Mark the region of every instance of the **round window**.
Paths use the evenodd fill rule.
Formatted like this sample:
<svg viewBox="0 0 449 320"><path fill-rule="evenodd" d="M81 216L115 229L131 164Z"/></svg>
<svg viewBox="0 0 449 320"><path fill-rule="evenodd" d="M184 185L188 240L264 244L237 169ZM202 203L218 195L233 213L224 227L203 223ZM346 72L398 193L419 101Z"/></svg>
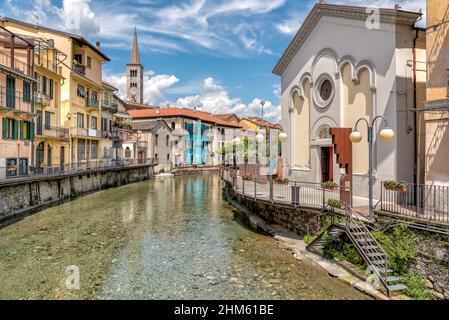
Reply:
<svg viewBox="0 0 449 320"><path fill-rule="evenodd" d="M332 84L330 80L327 79L323 81L320 88L320 95L321 99L325 102L331 98L333 87L332 89Z"/></svg>

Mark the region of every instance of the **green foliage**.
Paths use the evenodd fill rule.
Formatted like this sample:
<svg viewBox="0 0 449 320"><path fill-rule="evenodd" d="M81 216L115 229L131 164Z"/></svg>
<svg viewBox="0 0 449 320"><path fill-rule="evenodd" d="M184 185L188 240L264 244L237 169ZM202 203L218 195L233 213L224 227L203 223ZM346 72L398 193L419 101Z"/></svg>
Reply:
<svg viewBox="0 0 449 320"><path fill-rule="evenodd" d="M329 199L327 202L328 205L333 208L344 208L345 204L345 202L340 200L334 199Z"/></svg>
<svg viewBox="0 0 449 320"><path fill-rule="evenodd" d="M278 178L278 177L274 180L276 183L282 184L286 184L290 181L286 178Z"/></svg>
<svg viewBox="0 0 449 320"><path fill-rule="evenodd" d="M327 258L333 259L344 260L359 266L364 266L364 261L352 243L347 240L349 239L339 237L335 237L327 233L325 233L322 238L325 244L323 250L323 255Z"/></svg>
<svg viewBox="0 0 449 320"><path fill-rule="evenodd" d="M432 295L431 293L426 286L424 281L423 278L415 274L411 273L407 273L401 277L402 282L408 287L405 291L405 293L410 297L419 300L430 300L432 299Z"/></svg>
<svg viewBox="0 0 449 320"><path fill-rule="evenodd" d="M400 226L395 228L391 235L387 235L379 231L373 232L373 235L376 239L387 252L389 259L389 265L397 274L402 275L407 274L417 255L417 251L414 242L414 234L405 226Z"/></svg>
<svg viewBox="0 0 449 320"><path fill-rule="evenodd" d="M338 185L338 184L332 181L327 181L323 183L322 182L322 187L326 189L333 189L339 186Z"/></svg>
<svg viewBox="0 0 449 320"><path fill-rule="evenodd" d="M303 238L303 240L306 244L310 244L316 237L315 235L310 234L306 234Z"/></svg>
<svg viewBox="0 0 449 320"><path fill-rule="evenodd" d="M387 189L402 191L406 191L408 186L407 182L403 181L402 181L389 180L384 182L384 187Z"/></svg>

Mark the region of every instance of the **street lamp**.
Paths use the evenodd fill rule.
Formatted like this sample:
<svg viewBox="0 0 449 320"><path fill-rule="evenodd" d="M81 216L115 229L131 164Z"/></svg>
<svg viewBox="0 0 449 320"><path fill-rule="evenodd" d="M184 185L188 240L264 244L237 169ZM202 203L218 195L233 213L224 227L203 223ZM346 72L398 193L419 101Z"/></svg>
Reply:
<svg viewBox="0 0 449 320"><path fill-rule="evenodd" d="M233 165L235 172L237 171L237 167L236 152L236 145L240 144L241 141L239 137L235 136L233 140L232 139L233 145Z"/></svg>
<svg viewBox="0 0 449 320"><path fill-rule="evenodd" d="M388 127L388 123L386 119L382 116L376 116L370 124L365 118L361 118L357 120L356 124L354 129L350 135L349 138L352 143L359 143L362 139L362 134L356 129L360 121L364 121L367 125L368 140L369 146L369 169L368 173L369 179L369 209L368 220L374 220L373 207L373 179L372 175L373 171L373 140L374 124L378 119L382 119L384 123L384 128L380 131L379 136L382 140L387 142L393 140L395 136L394 131Z"/></svg>

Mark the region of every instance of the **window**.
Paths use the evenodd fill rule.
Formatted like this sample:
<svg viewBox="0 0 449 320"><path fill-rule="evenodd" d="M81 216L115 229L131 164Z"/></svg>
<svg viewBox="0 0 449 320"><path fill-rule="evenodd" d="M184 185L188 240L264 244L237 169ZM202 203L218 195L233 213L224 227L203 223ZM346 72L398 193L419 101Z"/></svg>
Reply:
<svg viewBox="0 0 449 320"><path fill-rule="evenodd" d="M16 176L17 174L17 159L13 158L8 158L10 159L6 159L6 176Z"/></svg>
<svg viewBox="0 0 449 320"><path fill-rule="evenodd" d="M91 129L97 130L97 117L92 116L91 121Z"/></svg>
<svg viewBox="0 0 449 320"><path fill-rule="evenodd" d="M37 126L37 135L42 135L43 124L42 119L42 112L41 110L37 110L37 116L36 120Z"/></svg>
<svg viewBox="0 0 449 320"><path fill-rule="evenodd" d="M155 136L155 146L158 146L158 139L159 135L157 133Z"/></svg>
<svg viewBox="0 0 449 320"><path fill-rule="evenodd" d="M51 119L52 113L48 111L45 111L45 128L46 130L50 130L51 128Z"/></svg>
<svg viewBox="0 0 449 320"><path fill-rule="evenodd" d="M91 144L91 159L98 159L98 141L92 141Z"/></svg>
<svg viewBox="0 0 449 320"><path fill-rule="evenodd" d="M320 96L323 101L328 101L332 94L333 89L332 87L332 83L330 82L331 81L327 79L323 81L319 90L320 90Z"/></svg>
<svg viewBox="0 0 449 320"><path fill-rule="evenodd" d="M91 66L91 57L88 56L87 59L87 66L90 70Z"/></svg>
<svg viewBox="0 0 449 320"><path fill-rule="evenodd" d="M109 132L112 132L112 120L109 120Z"/></svg>
<svg viewBox="0 0 449 320"><path fill-rule="evenodd" d="M47 78L44 76L42 76L42 92L44 95L48 95L47 90Z"/></svg>
<svg viewBox="0 0 449 320"><path fill-rule="evenodd" d="M170 159L170 154L167 154L167 161L171 160Z"/></svg>
<svg viewBox="0 0 449 320"><path fill-rule="evenodd" d="M90 122L90 116L88 115L86 115L86 128L91 128L89 127L91 123Z"/></svg>
<svg viewBox="0 0 449 320"><path fill-rule="evenodd" d="M34 123L27 121L21 121L20 124L21 137L19 138L22 140L30 140L30 141L34 140Z"/></svg>
<svg viewBox="0 0 449 320"><path fill-rule="evenodd" d="M78 161L86 160L85 159L85 140L83 139L79 139L78 142L77 147Z"/></svg>
<svg viewBox="0 0 449 320"><path fill-rule="evenodd" d="M79 84L77 86L77 96L83 98L85 98L86 94L85 93L85 87Z"/></svg>
<svg viewBox="0 0 449 320"><path fill-rule="evenodd" d="M13 119L5 118L3 118L2 125L2 135L3 139L16 140L18 139L18 121Z"/></svg>
<svg viewBox="0 0 449 320"><path fill-rule="evenodd" d="M36 85L35 89L36 88L37 93L40 93L40 87L41 89L40 82L41 84L40 76L39 74L35 72L35 76L34 77L36 80L37 81Z"/></svg>
<svg viewBox="0 0 449 320"><path fill-rule="evenodd" d="M125 152L125 158L130 158L131 156L131 151L129 147L126 147Z"/></svg>
<svg viewBox="0 0 449 320"><path fill-rule="evenodd" d="M47 166L50 167L52 166L52 148L48 143L47 148Z"/></svg>
<svg viewBox="0 0 449 320"><path fill-rule="evenodd" d="M130 77L137 77L137 70L133 69L135 70L130 70Z"/></svg>
<svg viewBox="0 0 449 320"><path fill-rule="evenodd" d="M74 59L77 63L78 64L82 65L82 54L74 54Z"/></svg>
<svg viewBox="0 0 449 320"><path fill-rule="evenodd" d="M169 135L166 135L166 145L168 148L169 144L169 137L170 139Z"/></svg>
<svg viewBox="0 0 449 320"><path fill-rule="evenodd" d="M20 158L19 161L19 175L27 175L28 173L28 158Z"/></svg>
<svg viewBox="0 0 449 320"><path fill-rule="evenodd" d="M157 161L158 157L158 154L155 154L155 158Z"/></svg>
<svg viewBox="0 0 449 320"><path fill-rule="evenodd" d="M23 81L23 101L29 103L31 100L31 87L30 82L27 81Z"/></svg>
<svg viewBox="0 0 449 320"><path fill-rule="evenodd" d="M7 82L6 89L6 104L7 108L11 108L11 109L15 108L16 105L15 78L8 76L6 78Z"/></svg>
<svg viewBox="0 0 449 320"><path fill-rule="evenodd" d="M317 139L325 139L330 138L329 127L327 126L322 126L318 131Z"/></svg>
<svg viewBox="0 0 449 320"><path fill-rule="evenodd" d="M171 124L171 128L174 129L175 129L175 124L176 126L175 122L172 122Z"/></svg>
<svg viewBox="0 0 449 320"><path fill-rule="evenodd" d="M103 131L107 131L107 119L103 118L101 118L101 130Z"/></svg>
<svg viewBox="0 0 449 320"><path fill-rule="evenodd" d="M84 114L82 113L77 113L77 126L80 128L84 128Z"/></svg>
<svg viewBox="0 0 449 320"><path fill-rule="evenodd" d="M50 99L53 99L54 97L54 81L55 80L51 79L49 81L50 88L48 89L50 90L49 95Z"/></svg>
<svg viewBox="0 0 449 320"><path fill-rule="evenodd" d="M92 91L92 101L97 101L97 92L96 91Z"/></svg>

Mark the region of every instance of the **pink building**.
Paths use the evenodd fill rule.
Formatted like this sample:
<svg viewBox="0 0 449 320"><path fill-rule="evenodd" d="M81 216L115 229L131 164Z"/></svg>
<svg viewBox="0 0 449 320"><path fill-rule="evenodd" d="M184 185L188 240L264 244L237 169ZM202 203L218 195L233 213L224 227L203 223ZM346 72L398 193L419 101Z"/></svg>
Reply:
<svg viewBox="0 0 449 320"><path fill-rule="evenodd" d="M33 77L33 63L34 49L32 43L0 26L0 129L1 133L0 138L0 180L5 178L28 174L31 167L34 162L34 155L33 151L34 147L35 127L34 120L36 116L34 105L34 93L35 81Z"/></svg>

